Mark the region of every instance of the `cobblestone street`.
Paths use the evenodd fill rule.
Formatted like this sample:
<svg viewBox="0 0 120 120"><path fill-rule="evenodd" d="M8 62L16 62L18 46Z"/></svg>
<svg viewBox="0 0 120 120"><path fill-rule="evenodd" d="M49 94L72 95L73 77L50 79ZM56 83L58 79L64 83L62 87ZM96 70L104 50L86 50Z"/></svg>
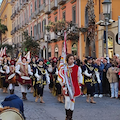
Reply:
<svg viewBox="0 0 120 120"><path fill-rule="evenodd" d="M115 99L111 99L107 97L99 98L95 98L95 99L97 103L98 104L94 104L86 103L86 98L84 97L80 97L76 99L75 110L73 116L73 120L120 120L120 100ZM52 96L47 87L47 85L44 92L44 98L45 104L37 103L34 102L34 98L35 99L30 92L29 92L27 96L28 100L29 101L24 101L24 105L26 120L65 120L65 117L64 104L59 103L57 102L57 98ZM1 101L9 94L3 94L0 90L0 99ZM21 97L20 88L18 87L16 87L16 89L15 93L20 97Z"/></svg>

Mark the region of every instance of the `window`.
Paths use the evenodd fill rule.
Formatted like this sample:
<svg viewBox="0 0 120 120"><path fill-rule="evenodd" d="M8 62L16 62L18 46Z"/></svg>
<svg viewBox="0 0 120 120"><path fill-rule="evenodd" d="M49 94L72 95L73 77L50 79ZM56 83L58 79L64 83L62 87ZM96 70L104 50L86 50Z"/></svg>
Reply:
<svg viewBox="0 0 120 120"><path fill-rule="evenodd" d="M46 20L45 18L42 22L42 32L46 31L45 30Z"/></svg>
<svg viewBox="0 0 120 120"><path fill-rule="evenodd" d="M37 0L35 0L35 12L37 9Z"/></svg>
<svg viewBox="0 0 120 120"><path fill-rule="evenodd" d="M32 2L31 5L31 11L30 9L31 12L31 16L32 14Z"/></svg>
<svg viewBox="0 0 120 120"><path fill-rule="evenodd" d="M66 20L65 11L63 13L63 20Z"/></svg>
<svg viewBox="0 0 120 120"><path fill-rule="evenodd" d="M55 16L55 22L57 22L57 16Z"/></svg>
<svg viewBox="0 0 120 120"><path fill-rule="evenodd" d="M38 31L37 31L39 35L40 33L40 23L38 23L37 28L38 26Z"/></svg>
<svg viewBox="0 0 120 120"><path fill-rule="evenodd" d="M31 27L31 38L32 36L32 25Z"/></svg>
<svg viewBox="0 0 120 120"><path fill-rule="evenodd" d="M75 23L76 23L76 7L75 5L72 9L72 22Z"/></svg>
<svg viewBox="0 0 120 120"><path fill-rule="evenodd" d="M41 4L41 0L39 0L39 8Z"/></svg>

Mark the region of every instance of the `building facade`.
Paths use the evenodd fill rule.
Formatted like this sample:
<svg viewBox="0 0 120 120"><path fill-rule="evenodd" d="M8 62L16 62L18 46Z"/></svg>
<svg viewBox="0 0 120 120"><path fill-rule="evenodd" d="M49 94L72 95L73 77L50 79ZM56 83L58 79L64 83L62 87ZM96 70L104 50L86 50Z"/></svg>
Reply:
<svg viewBox="0 0 120 120"><path fill-rule="evenodd" d="M0 7L0 14L1 24L3 24L7 26L8 30L8 32L7 30L5 34L2 34L2 37L1 40L2 38L1 43L4 44L12 44L12 38L11 34L12 26L12 22L10 18L10 17L12 13L12 11L11 0L3 0Z"/></svg>
<svg viewBox="0 0 120 120"><path fill-rule="evenodd" d="M118 0L109 0L112 2L111 7L111 11L110 18L114 20L115 22L108 26L108 53L110 58L112 58L114 54L115 52L115 54L119 54L120 56L120 45L117 44L116 40L116 36L118 33L118 16L120 16L120 11L119 13L120 7L119 8L120 1ZM98 55L99 57L104 56L105 58L106 54L106 44L105 33L106 35L105 27L103 26L98 26L98 45L99 51ZM101 14L99 15L102 15L102 5L101 8ZM104 17L99 18L103 20L104 20ZM100 1L103 2L103 0Z"/></svg>

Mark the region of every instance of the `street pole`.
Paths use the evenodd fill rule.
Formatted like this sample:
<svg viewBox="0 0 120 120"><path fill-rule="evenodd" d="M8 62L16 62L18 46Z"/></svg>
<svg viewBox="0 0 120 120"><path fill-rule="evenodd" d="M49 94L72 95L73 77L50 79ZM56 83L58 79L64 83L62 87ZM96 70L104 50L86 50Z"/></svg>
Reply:
<svg viewBox="0 0 120 120"><path fill-rule="evenodd" d="M108 59L108 63L109 61L108 48L108 17L105 17L105 21L106 33L106 58Z"/></svg>
<svg viewBox="0 0 120 120"><path fill-rule="evenodd" d="M48 34L47 37L47 51L46 49L47 53L46 58L48 61Z"/></svg>

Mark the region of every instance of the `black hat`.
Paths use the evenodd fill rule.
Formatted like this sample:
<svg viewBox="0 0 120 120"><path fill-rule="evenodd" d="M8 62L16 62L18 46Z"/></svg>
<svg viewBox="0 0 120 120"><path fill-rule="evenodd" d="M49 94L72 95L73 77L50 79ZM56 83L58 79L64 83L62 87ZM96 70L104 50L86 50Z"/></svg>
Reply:
<svg viewBox="0 0 120 120"><path fill-rule="evenodd" d="M90 60L94 59L90 56L88 56L87 59L87 61Z"/></svg>
<svg viewBox="0 0 120 120"><path fill-rule="evenodd" d="M42 62L41 61L43 62L43 59L39 59L38 62Z"/></svg>

